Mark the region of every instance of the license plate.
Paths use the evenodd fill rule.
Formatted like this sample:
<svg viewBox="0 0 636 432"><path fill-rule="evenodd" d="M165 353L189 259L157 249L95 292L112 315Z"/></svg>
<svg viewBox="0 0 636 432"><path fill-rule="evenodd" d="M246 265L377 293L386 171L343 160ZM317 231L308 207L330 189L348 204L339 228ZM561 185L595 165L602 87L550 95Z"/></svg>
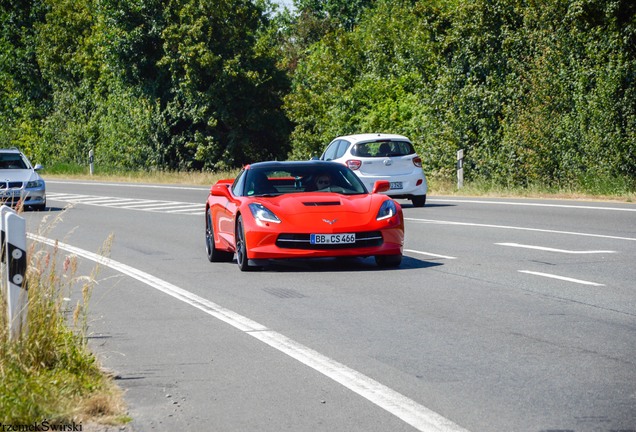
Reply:
<svg viewBox="0 0 636 432"><path fill-rule="evenodd" d="M310 244L348 244L355 243L355 233L342 233L340 234L310 234Z"/></svg>
<svg viewBox="0 0 636 432"><path fill-rule="evenodd" d="M390 189L402 189L403 187L403 186L402 182L391 182L390 185Z"/></svg>

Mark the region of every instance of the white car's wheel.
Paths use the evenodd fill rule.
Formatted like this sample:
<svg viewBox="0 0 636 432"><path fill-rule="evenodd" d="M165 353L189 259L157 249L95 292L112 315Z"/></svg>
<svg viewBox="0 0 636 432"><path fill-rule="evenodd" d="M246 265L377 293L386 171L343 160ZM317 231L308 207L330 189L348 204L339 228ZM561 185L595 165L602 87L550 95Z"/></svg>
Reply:
<svg viewBox="0 0 636 432"><path fill-rule="evenodd" d="M416 195L411 198L412 203L414 207L424 207L426 202L426 195Z"/></svg>

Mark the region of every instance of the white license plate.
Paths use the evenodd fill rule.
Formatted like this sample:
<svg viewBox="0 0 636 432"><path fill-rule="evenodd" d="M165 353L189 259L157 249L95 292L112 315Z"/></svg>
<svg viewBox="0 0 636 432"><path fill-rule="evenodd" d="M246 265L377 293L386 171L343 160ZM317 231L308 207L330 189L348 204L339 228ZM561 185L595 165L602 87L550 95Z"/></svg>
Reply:
<svg viewBox="0 0 636 432"><path fill-rule="evenodd" d="M403 187L403 183L401 182L391 182L390 185L390 189L402 189Z"/></svg>
<svg viewBox="0 0 636 432"><path fill-rule="evenodd" d="M342 233L338 234L310 234L310 244L348 244L355 243L355 234L351 233Z"/></svg>

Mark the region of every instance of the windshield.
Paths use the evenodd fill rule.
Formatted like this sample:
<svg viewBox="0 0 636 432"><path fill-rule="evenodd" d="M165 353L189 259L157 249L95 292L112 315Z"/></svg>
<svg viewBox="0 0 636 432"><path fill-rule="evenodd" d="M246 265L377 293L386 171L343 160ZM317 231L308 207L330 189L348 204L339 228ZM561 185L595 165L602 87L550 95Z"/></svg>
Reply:
<svg viewBox="0 0 636 432"><path fill-rule="evenodd" d="M374 142L358 143L352 148L351 153L353 156L364 157L390 157L410 155L416 153L411 143L406 141L372 141Z"/></svg>
<svg viewBox="0 0 636 432"><path fill-rule="evenodd" d="M364 194L368 193L363 184L353 172L343 165L332 163L313 163L309 164L283 164L270 168L262 167L248 169L245 184L245 196L275 196L286 194L309 192L329 192L349 195L354 194Z"/></svg>
<svg viewBox="0 0 636 432"><path fill-rule="evenodd" d="M28 169L28 167L23 159L20 154L14 153L0 153L0 169Z"/></svg>

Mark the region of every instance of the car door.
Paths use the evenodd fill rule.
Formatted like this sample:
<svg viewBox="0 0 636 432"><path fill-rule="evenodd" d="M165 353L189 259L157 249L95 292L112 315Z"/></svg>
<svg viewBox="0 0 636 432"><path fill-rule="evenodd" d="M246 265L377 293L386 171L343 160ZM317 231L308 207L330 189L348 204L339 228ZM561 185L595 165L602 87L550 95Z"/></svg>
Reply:
<svg viewBox="0 0 636 432"><path fill-rule="evenodd" d="M231 199L227 199L216 211L216 217L218 234L224 242L234 247L235 245L235 222L240 202L241 196L243 195L246 173L244 169L237 177L235 181L228 189Z"/></svg>

